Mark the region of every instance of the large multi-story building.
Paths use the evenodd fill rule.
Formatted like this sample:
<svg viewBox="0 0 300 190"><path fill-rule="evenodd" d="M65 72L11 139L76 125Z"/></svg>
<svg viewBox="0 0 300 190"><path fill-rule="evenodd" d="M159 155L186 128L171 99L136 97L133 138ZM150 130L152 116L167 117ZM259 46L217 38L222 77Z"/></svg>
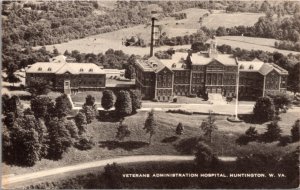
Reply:
<svg viewBox="0 0 300 190"><path fill-rule="evenodd" d="M252 61L239 61L231 55L218 53L216 49L216 42L212 40L209 51L197 53L175 53L171 59L159 59L153 56L147 60L138 60L136 64L136 85L141 91L144 99L155 99L159 101L170 101L175 96L200 95L206 93L219 93L225 96L235 96L237 83L239 80L239 97L256 97L263 96L268 93L280 92L286 90L287 77L288 72L275 64L269 63L265 63L256 59Z"/></svg>
<svg viewBox="0 0 300 190"><path fill-rule="evenodd" d="M40 79L44 80L49 81L54 90L62 91L67 93L90 90L96 90L98 91L105 88L106 79L104 71L97 66L96 64L92 63L79 63L57 62L39 62L30 66L26 71L26 85L30 85L33 80Z"/></svg>

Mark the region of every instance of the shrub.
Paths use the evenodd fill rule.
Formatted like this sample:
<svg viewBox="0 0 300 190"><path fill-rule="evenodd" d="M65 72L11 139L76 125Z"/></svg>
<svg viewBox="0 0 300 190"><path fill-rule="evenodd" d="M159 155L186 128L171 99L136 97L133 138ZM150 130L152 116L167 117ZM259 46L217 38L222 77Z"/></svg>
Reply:
<svg viewBox="0 0 300 190"><path fill-rule="evenodd" d="M87 150L92 149L95 144L94 140L93 142L93 137L87 135L84 135L80 136L78 140L74 145L74 147L75 147L80 150Z"/></svg>
<svg viewBox="0 0 300 190"><path fill-rule="evenodd" d="M267 130L262 136L262 141L267 142L271 142L276 141L280 139L282 130L280 128L277 121L272 121L271 123L267 125Z"/></svg>
<svg viewBox="0 0 300 190"><path fill-rule="evenodd" d="M183 133L184 128L182 123L181 122L179 123L178 124L176 128L176 134L178 135L182 135Z"/></svg>
<svg viewBox="0 0 300 190"><path fill-rule="evenodd" d="M188 115L192 115L194 113L184 110L179 109L175 110L168 110L167 113L176 113Z"/></svg>
<svg viewBox="0 0 300 190"><path fill-rule="evenodd" d="M257 140L259 135L256 129L254 128L256 127L250 127L246 130L245 134L240 136L236 141L236 143L238 143L240 145L247 145L249 142Z"/></svg>
<svg viewBox="0 0 300 190"><path fill-rule="evenodd" d="M290 143L292 142L292 140L290 136L282 136L279 140L279 141L278 145L281 146L285 146Z"/></svg>
<svg viewBox="0 0 300 190"><path fill-rule="evenodd" d="M195 159L195 163L199 166L205 168L211 167L213 163L217 160L215 156L212 151L212 150L209 146L202 142L201 142L197 145L196 150Z"/></svg>

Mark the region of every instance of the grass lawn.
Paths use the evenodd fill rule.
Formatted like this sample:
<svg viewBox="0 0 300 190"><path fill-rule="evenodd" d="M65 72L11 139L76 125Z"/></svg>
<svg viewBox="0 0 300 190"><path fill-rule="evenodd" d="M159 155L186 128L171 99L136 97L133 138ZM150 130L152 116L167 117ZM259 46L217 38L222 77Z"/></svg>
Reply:
<svg viewBox="0 0 300 190"><path fill-rule="evenodd" d="M193 98L184 96L177 96L177 103L182 104L209 104L209 102L207 101L205 101L201 98L197 97Z"/></svg>
<svg viewBox="0 0 300 190"><path fill-rule="evenodd" d="M16 174L27 173L35 171L75 164L85 162L98 160L111 157L130 155L153 154L157 155L168 154L172 155L191 154L191 149L195 143L194 138L204 135L199 127L202 121L207 116L199 115L186 115L161 112L156 112L155 115L158 125L156 133L152 139L152 144L148 146L149 135L143 130L144 123L147 116L147 112L140 112L136 114L125 118L125 122L130 127L131 135L122 142L116 142L115 135L117 130L118 122L105 122L95 121L88 125L89 132L94 135L94 139L97 144L91 150L83 151L72 148L65 154L61 160L55 161L44 159L40 161L33 167L23 168L25 167L9 166L3 163L3 173L8 174L12 173ZM244 123L229 123L224 116L218 116L216 123L219 129L213 135L213 143L208 143L217 155L222 156L237 156L252 153L263 152L261 153L272 152L279 154L293 150L297 145L297 143L292 144L285 147L279 147L276 142L268 144L260 143L251 143L245 146L238 146L235 142L239 135L243 133L250 126L256 126L259 132L264 132L266 125L256 125ZM296 113L287 113L282 115L282 120L279 124L282 126L283 134L289 134L290 127L294 122L296 118ZM182 136L176 137L175 132L175 128L180 121L186 126Z"/></svg>
<svg viewBox="0 0 300 190"><path fill-rule="evenodd" d="M83 92L79 92L76 94L71 94L72 101L75 102L82 102L84 103L86 98L88 95L92 95L95 99L96 103L101 103L102 93L102 91L87 91Z"/></svg>
<svg viewBox="0 0 300 190"><path fill-rule="evenodd" d="M249 50L260 50L265 51L272 52L276 51L285 55L287 55L290 53L297 54L300 52L293 51L276 49L274 45L275 41L278 41L274 39L262 38L249 37L241 36L220 36L222 37L217 37L217 39L218 45L222 45L224 44L232 46L232 48L239 48Z"/></svg>

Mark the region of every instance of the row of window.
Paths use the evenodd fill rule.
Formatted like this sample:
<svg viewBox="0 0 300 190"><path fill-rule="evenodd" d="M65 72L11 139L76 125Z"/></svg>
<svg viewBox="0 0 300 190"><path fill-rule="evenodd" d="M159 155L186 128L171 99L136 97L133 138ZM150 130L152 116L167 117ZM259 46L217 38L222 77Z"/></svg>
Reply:
<svg viewBox="0 0 300 190"><path fill-rule="evenodd" d="M175 71L174 74L176 76L189 76L189 72L187 71Z"/></svg>
<svg viewBox="0 0 300 190"><path fill-rule="evenodd" d="M38 71L42 71L43 69L44 68L40 67L39 66ZM84 69L82 68L80 68L79 72L84 72ZM52 71L52 68L50 67L46 70L48 71ZM89 72L93 72L93 69L91 68L87 71Z"/></svg>
<svg viewBox="0 0 300 190"><path fill-rule="evenodd" d="M254 66L252 65L251 64L248 68L249 70L253 70ZM244 65L240 65L239 69L243 70L244 69L245 69Z"/></svg>
<svg viewBox="0 0 300 190"><path fill-rule="evenodd" d="M157 96L171 96L172 94L172 89L157 89Z"/></svg>

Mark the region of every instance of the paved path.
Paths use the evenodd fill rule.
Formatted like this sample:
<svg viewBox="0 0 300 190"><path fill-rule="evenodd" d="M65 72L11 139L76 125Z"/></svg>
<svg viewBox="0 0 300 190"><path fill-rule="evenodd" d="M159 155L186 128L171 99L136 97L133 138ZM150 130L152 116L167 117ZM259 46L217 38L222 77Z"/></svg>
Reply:
<svg viewBox="0 0 300 190"><path fill-rule="evenodd" d="M163 111L178 109L194 112L198 112L207 113L211 110L215 113L220 114L233 115L235 112L235 105L233 104L185 104L171 103L167 103L143 102L142 104L142 108L137 111L149 111L152 109L156 111ZM252 113L254 103L252 104L239 104L238 108L239 110L239 114L245 114ZM72 110L79 110L83 108L80 106L73 106ZM102 106L97 108L99 110L103 110ZM110 109L114 111L114 108Z"/></svg>
<svg viewBox="0 0 300 190"><path fill-rule="evenodd" d="M8 175L2 176L2 188L9 189L16 187L17 184L23 182L29 181L35 179L47 177L56 175L69 172L73 172L87 169L99 167L114 163L114 162L119 164L132 163L146 162L153 161L190 161L194 159L194 156L186 156L166 155L140 155L136 156L128 156L122 157L103 160L96 161L85 163L69 166L52 169L41 171L36 172L27 174L19 175L13 176L15 175ZM219 157L220 160L225 161L235 161L237 157Z"/></svg>

